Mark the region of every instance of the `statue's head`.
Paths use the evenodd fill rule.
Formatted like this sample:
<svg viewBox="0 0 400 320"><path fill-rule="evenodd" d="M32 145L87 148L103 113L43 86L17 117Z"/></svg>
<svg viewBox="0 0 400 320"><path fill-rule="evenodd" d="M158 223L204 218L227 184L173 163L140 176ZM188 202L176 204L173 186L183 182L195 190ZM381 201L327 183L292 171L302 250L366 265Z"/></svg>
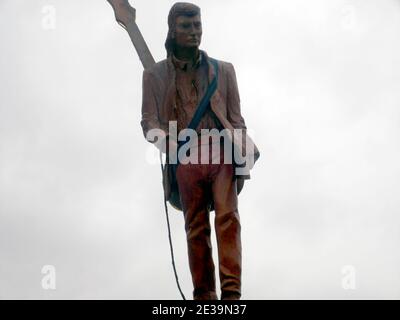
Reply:
<svg viewBox="0 0 400 320"><path fill-rule="evenodd" d="M201 42L202 30L200 8L194 4L183 2L179 2L174 4L170 10L168 17L168 26L169 28L167 38L165 43L165 47L167 51L167 56L170 56L174 52L176 48L187 48L194 47L198 48Z"/></svg>

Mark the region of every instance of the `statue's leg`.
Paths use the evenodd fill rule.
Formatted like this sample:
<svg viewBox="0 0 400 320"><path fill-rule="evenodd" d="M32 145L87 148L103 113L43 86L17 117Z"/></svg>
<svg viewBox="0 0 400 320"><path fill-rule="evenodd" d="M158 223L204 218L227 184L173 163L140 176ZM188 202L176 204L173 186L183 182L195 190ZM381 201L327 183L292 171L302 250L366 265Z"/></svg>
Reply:
<svg viewBox="0 0 400 320"><path fill-rule="evenodd" d="M234 178L234 166L231 164L223 164L223 152L221 152L221 163L213 174L212 191L214 201L215 213L215 225L218 245L219 265L219 270L221 285L221 299L240 299L241 295L241 260L242 256L241 245L241 227L238 209L237 188L236 181Z"/></svg>
<svg viewBox="0 0 400 320"><path fill-rule="evenodd" d="M209 299L213 300L217 299L215 287L215 269L212 257L211 238L211 230L207 206L211 197L210 190L205 186L204 175L204 168L198 164L182 164L178 166L176 175L184 214L187 239L189 262L194 289L193 294L193 299Z"/></svg>

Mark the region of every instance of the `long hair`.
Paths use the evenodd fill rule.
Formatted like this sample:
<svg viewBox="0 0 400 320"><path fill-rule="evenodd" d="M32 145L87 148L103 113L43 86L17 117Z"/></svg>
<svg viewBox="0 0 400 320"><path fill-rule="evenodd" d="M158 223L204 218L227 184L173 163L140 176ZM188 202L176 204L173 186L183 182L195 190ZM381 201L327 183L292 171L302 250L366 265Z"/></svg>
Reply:
<svg viewBox="0 0 400 320"><path fill-rule="evenodd" d="M167 58L174 52L175 46L175 40L173 37L173 33L175 32L176 24L176 18L179 16L188 16L190 17L198 15L200 16L200 8L192 3L182 2L177 2L171 7L168 17L168 31L167 38L165 42L165 46L167 53Z"/></svg>

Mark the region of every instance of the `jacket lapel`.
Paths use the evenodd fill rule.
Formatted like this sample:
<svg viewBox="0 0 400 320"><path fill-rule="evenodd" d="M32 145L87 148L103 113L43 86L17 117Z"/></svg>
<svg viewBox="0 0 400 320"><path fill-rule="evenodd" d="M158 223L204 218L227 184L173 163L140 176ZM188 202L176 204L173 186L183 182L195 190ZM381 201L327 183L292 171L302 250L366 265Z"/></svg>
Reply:
<svg viewBox="0 0 400 320"><path fill-rule="evenodd" d="M217 88L210 100L211 108L218 117L219 119L221 115L218 108L221 99L219 91L219 86L221 82L221 80L219 76L218 78L218 83ZM213 65L210 61L209 57L205 51L202 51L208 66L208 83L210 84L216 75L216 72ZM218 68L220 68L219 62L218 64ZM220 69L219 71L219 75L221 74Z"/></svg>

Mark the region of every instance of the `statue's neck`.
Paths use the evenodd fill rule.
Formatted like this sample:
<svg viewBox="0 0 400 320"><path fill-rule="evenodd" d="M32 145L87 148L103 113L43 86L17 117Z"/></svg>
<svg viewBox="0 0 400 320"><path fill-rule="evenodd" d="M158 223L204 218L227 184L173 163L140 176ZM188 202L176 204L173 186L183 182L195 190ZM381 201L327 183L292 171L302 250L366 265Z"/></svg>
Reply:
<svg viewBox="0 0 400 320"><path fill-rule="evenodd" d="M192 62L196 61L199 55L199 49L198 47L192 48L185 48L179 47L175 49L174 54L177 59L185 61L192 61Z"/></svg>

